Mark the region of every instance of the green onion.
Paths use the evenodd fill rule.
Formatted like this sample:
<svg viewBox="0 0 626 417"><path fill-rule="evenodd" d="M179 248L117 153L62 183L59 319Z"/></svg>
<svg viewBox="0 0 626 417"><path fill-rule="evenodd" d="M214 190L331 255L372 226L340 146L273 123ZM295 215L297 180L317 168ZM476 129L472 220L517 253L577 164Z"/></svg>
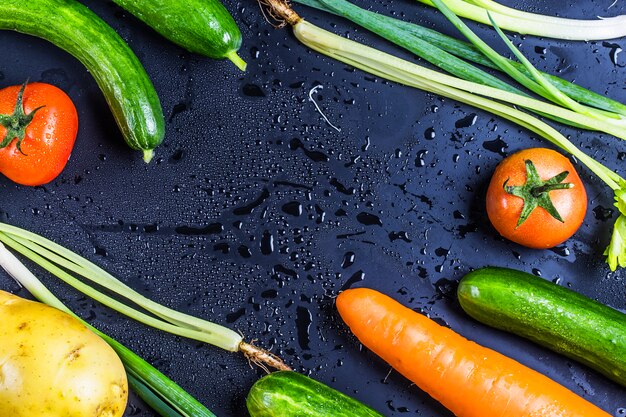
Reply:
<svg viewBox="0 0 626 417"><path fill-rule="evenodd" d="M0 266L11 276L41 302L65 312L75 317L110 345L116 352L122 361L128 374L129 384L137 394L143 400L163 417L215 417L215 415L179 386L125 346L85 322L77 316L56 297L0 242Z"/></svg>
<svg viewBox="0 0 626 417"><path fill-rule="evenodd" d="M612 131L615 135L622 138L626 138L626 124L621 115L614 114L582 105L564 94L541 76L541 75L502 32L493 19L491 21L498 33L510 49L520 61L530 75L530 77L511 65L509 61L501 56L474 33L442 0L431 0L435 5L448 19L454 26L488 58L504 72L533 92L559 105L567 108L579 114L602 121L603 123L613 125L617 129L622 129L622 133L616 134ZM606 128L601 131L610 133ZM487 15L491 18L491 13Z"/></svg>
<svg viewBox="0 0 626 417"><path fill-rule="evenodd" d="M509 120L538 134L548 141L573 155L608 185L615 193L616 205L621 213L613 233L613 237L607 252L609 266L615 271L617 265L626 267L626 180L577 148L572 142L546 123L515 108L495 100L501 100L546 112L553 111L559 116L566 115L576 121L590 119L585 116L552 105L497 89L463 80L436 72L326 31L302 19L288 4L281 0L263 0L263 4L270 8L270 15L279 18L279 23L287 23L292 26L297 39L310 48L330 57L380 77L447 97L480 108Z"/></svg>
<svg viewBox="0 0 626 417"><path fill-rule="evenodd" d="M315 7L325 8L344 16L365 28L398 45L444 70L463 79L490 86L503 90L519 94L524 94L522 91L486 72L468 63L454 55L407 31L396 30L394 19L387 20L381 19L374 13L366 11L344 0L296 0L296 2Z"/></svg>
<svg viewBox="0 0 626 417"><path fill-rule="evenodd" d="M196 340L233 352L242 352L249 360L262 366L285 370L290 369L282 360L269 352L245 342L240 334L221 325L176 311L157 303L138 293L93 263L71 251L51 241L33 233L10 225L0 223L0 241L29 259L82 293L107 306L139 322L172 334ZM141 311L104 293L76 278L72 273L85 278L136 305L147 312Z"/></svg>
<svg viewBox="0 0 626 417"><path fill-rule="evenodd" d="M182 415L164 402L145 385L128 371L127 377L130 388L141 398L159 415L163 417L178 417Z"/></svg>
<svg viewBox="0 0 626 417"><path fill-rule="evenodd" d="M491 82L492 76L461 60L450 60L450 54L501 70L510 69L538 92L562 105L563 101L553 98L562 92L565 96L569 108L590 117L597 117L601 120L612 119L619 120L622 115L626 115L626 106L620 103L549 74L540 73L550 81L548 86L540 86L530 78L536 70L530 70L524 65L502 57L485 45L487 52L493 54L495 63L485 57L479 48L423 27L364 10L344 0L295 0L300 3L334 13L349 19L363 27L408 50L460 78L519 94L525 94L503 82L495 83ZM578 128L590 128L573 121L557 117L531 109L540 115ZM608 113L578 105L572 99L607 111ZM621 121L616 123L616 129L625 129ZM555 93L551 90L554 85L559 90ZM466 26L462 28L475 37Z"/></svg>
<svg viewBox="0 0 626 417"><path fill-rule="evenodd" d="M491 20L493 27L504 42L531 75L533 79L518 71L521 77L525 77L530 82L535 81L539 87L543 96L554 102L575 112L599 119L604 120L608 123L620 123L624 125L623 116L584 106L574 100L562 92L549 82L532 64L506 36L494 20Z"/></svg>
<svg viewBox="0 0 626 417"><path fill-rule="evenodd" d="M550 114L561 119L567 120L592 130L604 131L622 139L626 139L626 130L623 125L612 123L582 114L577 113L567 109L526 96L513 93L488 86L482 85L444 74L395 58L393 66L399 65L403 68L410 68L408 72L434 83L439 83L475 94L506 102L545 114ZM340 49L345 43L334 41L333 45ZM308 41L314 45L315 39L300 40L304 42ZM360 59L358 55L361 52L355 52L355 59ZM365 69L361 66L355 65L355 67ZM324 40L331 39L327 35ZM368 55L372 55L368 48ZM385 65L390 68L393 65ZM311 30L306 32L312 34Z"/></svg>
<svg viewBox="0 0 626 417"><path fill-rule="evenodd" d="M558 39L590 41L595 40L605 40L618 38L626 36L626 16L621 16L590 20L570 19L548 16L521 11L504 6L490 0L447 0L447 4L456 15L486 24L490 23L488 12L492 14L494 19L504 29L522 34L527 34ZM434 6L434 2L430 0L417 0L427 5Z"/></svg>

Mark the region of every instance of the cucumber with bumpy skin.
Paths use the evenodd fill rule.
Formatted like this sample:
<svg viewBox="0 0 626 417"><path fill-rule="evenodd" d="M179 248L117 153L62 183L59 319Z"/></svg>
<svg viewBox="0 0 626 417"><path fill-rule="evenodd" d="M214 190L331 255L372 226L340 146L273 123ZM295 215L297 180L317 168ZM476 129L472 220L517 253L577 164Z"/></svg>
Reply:
<svg viewBox="0 0 626 417"><path fill-rule="evenodd" d="M477 320L490 326L522 336L555 351L587 365L626 387L626 315L618 311L561 286L527 273L505 268L487 267L471 272L461 279L457 292L459 301L464 311Z"/></svg>
<svg viewBox="0 0 626 417"><path fill-rule="evenodd" d="M133 149L143 151L145 161L149 162L155 149L164 139L165 123L159 99L153 86L141 63L123 39L109 26L86 7L74 0L0 0L0 30L13 30L45 39L68 52L82 62L91 73L102 91L118 125L128 145Z"/></svg>
<svg viewBox="0 0 626 417"><path fill-rule="evenodd" d="M281 371L265 376L254 384L247 397L247 407L251 417L383 417L381 414L357 401L319 382L295 372L287 371Z"/></svg>
<svg viewBox="0 0 626 417"><path fill-rule="evenodd" d="M131 13L166 38L189 51L217 59L228 58L241 70L245 70L246 64L237 54L242 42L241 33L232 16L219 0L112 0L117 4Z"/></svg>

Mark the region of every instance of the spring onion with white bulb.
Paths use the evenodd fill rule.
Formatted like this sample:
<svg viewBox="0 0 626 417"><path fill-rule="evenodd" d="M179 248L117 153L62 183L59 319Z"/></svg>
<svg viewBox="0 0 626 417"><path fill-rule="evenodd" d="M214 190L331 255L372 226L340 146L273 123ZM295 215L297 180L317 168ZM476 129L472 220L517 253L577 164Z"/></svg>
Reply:
<svg viewBox="0 0 626 417"><path fill-rule="evenodd" d="M461 33L479 50L499 68L528 89L560 106L571 110L576 113L596 119L607 125L611 125L623 132L615 134L616 130L606 128L602 130L624 139L626 134L626 119L621 115L593 108L579 103L562 92L549 82L545 78L524 56L503 33L490 12L487 13L491 23L501 38L526 69L524 74L511 64L509 60L500 55L481 39L448 7L450 0L430 0Z"/></svg>
<svg viewBox="0 0 626 417"><path fill-rule="evenodd" d="M77 316L68 308L2 244L0 242L0 266L22 286L41 302L74 316L110 345L116 352L122 361L126 370L130 386L140 398L163 417L215 417L215 415L179 386L125 346L85 322Z"/></svg>
<svg viewBox="0 0 626 417"><path fill-rule="evenodd" d="M559 117L567 116L577 121L599 121L557 106L487 86L463 80L437 72L329 32L314 25L300 17L284 0L260 0L268 9L268 14L280 23L292 26L296 38L309 48L354 67L385 79L450 98L471 105L507 119L535 133L574 156L609 186L615 193L616 205L620 211L609 247L606 252L610 268L614 270L619 266L626 267L626 180L619 175L581 151L570 141L556 130L544 122L501 101L507 101L525 107L531 107L546 113L554 112Z"/></svg>
<svg viewBox="0 0 626 417"><path fill-rule="evenodd" d="M263 367L284 370L290 369L282 360L269 352L243 340L243 336L230 329L212 322L188 315L166 307L151 300L140 294L90 261L71 251L45 238L31 232L0 222L0 242L26 257L87 296L137 321L172 334L200 341L233 352L241 352L251 361ZM146 311L141 311L104 293L76 278L73 274L89 280Z"/></svg>
<svg viewBox="0 0 626 417"><path fill-rule="evenodd" d="M508 74L527 88L560 106L602 122L604 127L612 125L611 133L623 138L626 134L626 105L551 75L540 73L544 78L537 79L537 71L502 34L505 40L523 63L510 60L501 56L481 40L455 15L441 2L434 0L444 13L476 46L462 42L427 28L364 10L344 0L296 0L297 2L343 16L369 30L426 60L451 74L463 79L528 97L525 93L485 72L460 58L464 58L481 64L490 66ZM549 113L545 113L536 108L530 107L528 109L540 115L571 126L594 130L592 126L581 124L579 120L561 118ZM548 86L542 84L546 78Z"/></svg>
<svg viewBox="0 0 626 417"><path fill-rule="evenodd" d="M451 65L445 68L437 63L446 59L430 60L428 55L422 54L419 47L421 41L464 60L497 70L502 70L488 58L477 48L471 44L422 26L363 9L345 0L295 0L295 2L302 4L344 17L361 26L451 73L463 79L489 85L478 78L471 79L464 75L466 71L475 71L475 67L462 66L456 69ZM577 102L626 117L626 105L572 83L556 76L541 72L543 76L562 92ZM508 63L527 76L532 76L521 63L503 57ZM448 67L456 70L451 72Z"/></svg>
<svg viewBox="0 0 626 417"><path fill-rule="evenodd" d="M607 17L594 20L571 19L549 16L522 11L504 6L491 0L447 0L447 4L454 13L462 17L486 24L490 24L489 12L501 28L518 33L558 39L587 41L616 39L626 36L626 16ZM434 7L434 2L430 0L417 0L422 3Z"/></svg>

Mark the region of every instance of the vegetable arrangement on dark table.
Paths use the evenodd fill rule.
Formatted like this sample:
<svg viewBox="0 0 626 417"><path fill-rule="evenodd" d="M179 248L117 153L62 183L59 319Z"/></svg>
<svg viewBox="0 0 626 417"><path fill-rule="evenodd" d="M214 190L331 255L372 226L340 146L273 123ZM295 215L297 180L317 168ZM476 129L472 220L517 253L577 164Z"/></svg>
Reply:
<svg viewBox="0 0 626 417"><path fill-rule="evenodd" d="M364 3L335 0L262 1L262 5L196 0L182 6L171 2L39 0L27 4L10 0L0 5L0 39L7 47L0 68L0 224L0 306L2 346L0 360L0 414L29 415L43 405L52 417L82 415L108 392L115 393L95 409L98 417L145 416L391 416L411 414L473 416L619 416L626 413L624 378L624 270L626 254L624 155L623 17L596 19L626 13L622 5L578 1L567 5L463 0ZM33 401L31 373L61 375L41 382L41 402ZM113 366L106 370L90 356L95 351ZM296 36L270 26L293 25ZM63 313L21 299L37 299ZM29 314L21 321L13 312L21 307Z"/></svg>

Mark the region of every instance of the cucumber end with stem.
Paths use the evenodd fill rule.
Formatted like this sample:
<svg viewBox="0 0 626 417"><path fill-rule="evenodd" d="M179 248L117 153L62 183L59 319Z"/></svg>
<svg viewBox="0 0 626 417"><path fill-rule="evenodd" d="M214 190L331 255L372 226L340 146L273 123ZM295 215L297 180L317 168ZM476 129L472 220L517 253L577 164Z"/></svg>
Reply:
<svg viewBox="0 0 626 417"><path fill-rule="evenodd" d="M226 53L226 58L230 60L236 67L245 72L247 67L247 63L238 55L237 51L232 51L227 54Z"/></svg>
<svg viewBox="0 0 626 417"><path fill-rule="evenodd" d="M143 159L146 164L149 164L153 158L154 156L154 151L153 149L149 149L147 150L143 150Z"/></svg>

